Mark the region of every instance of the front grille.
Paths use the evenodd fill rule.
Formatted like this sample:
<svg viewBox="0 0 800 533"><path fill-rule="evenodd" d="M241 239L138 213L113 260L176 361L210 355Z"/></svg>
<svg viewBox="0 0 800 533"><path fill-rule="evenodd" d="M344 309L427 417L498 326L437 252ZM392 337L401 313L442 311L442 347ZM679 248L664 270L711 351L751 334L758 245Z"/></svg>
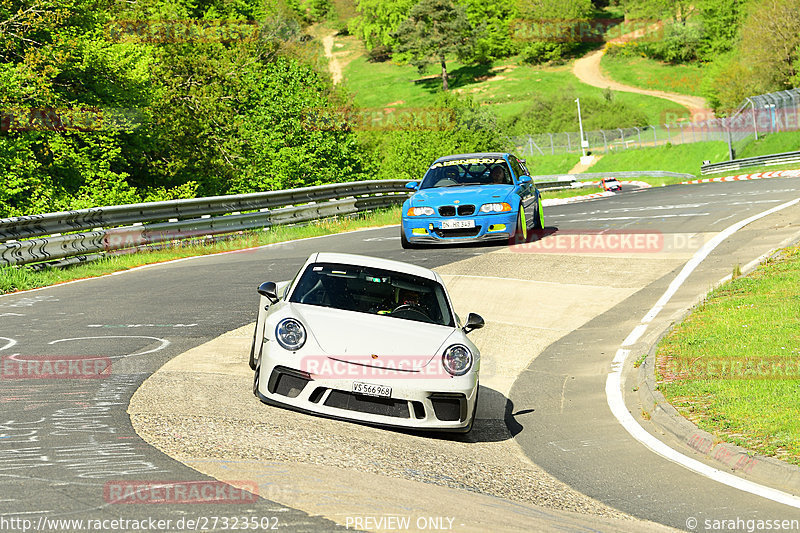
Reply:
<svg viewBox="0 0 800 533"><path fill-rule="evenodd" d="M443 229L439 228L433 230L440 237L446 238L449 237L472 237L478 235L481 229L481 226L477 226L473 228L447 229Z"/></svg>
<svg viewBox="0 0 800 533"><path fill-rule="evenodd" d="M437 394L432 394L430 398L436 418L442 421L462 421L466 419L466 397L462 394L448 394L441 393Z"/></svg>
<svg viewBox="0 0 800 533"><path fill-rule="evenodd" d="M439 207L439 212L440 216L455 216L456 212L456 210L455 206L443 206Z"/></svg>
<svg viewBox="0 0 800 533"><path fill-rule="evenodd" d="M358 395L349 392L337 390L332 390L323 404L327 406L365 413L400 418L410 418L410 415L407 401L394 399L380 398Z"/></svg>
<svg viewBox="0 0 800 533"><path fill-rule="evenodd" d="M284 367L277 366L273 371L268 382L268 391L273 394L277 394L293 398L297 397L302 391L307 383L311 381L310 377L304 373Z"/></svg>
<svg viewBox="0 0 800 533"><path fill-rule="evenodd" d="M475 212L475 206L473 205L460 205L462 206L458 206L457 211L459 216L469 216L474 214Z"/></svg>

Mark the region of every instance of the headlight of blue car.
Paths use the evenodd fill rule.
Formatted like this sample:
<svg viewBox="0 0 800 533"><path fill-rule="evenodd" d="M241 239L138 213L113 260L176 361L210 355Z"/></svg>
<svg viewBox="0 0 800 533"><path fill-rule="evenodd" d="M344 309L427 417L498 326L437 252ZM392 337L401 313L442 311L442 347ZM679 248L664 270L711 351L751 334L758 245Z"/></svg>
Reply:
<svg viewBox="0 0 800 533"><path fill-rule="evenodd" d="M493 203L483 204L480 209L480 212L486 213L511 211L512 209L511 205L507 203L503 202L504 203Z"/></svg>
<svg viewBox="0 0 800 533"><path fill-rule="evenodd" d="M407 216L429 216L434 215L435 212L433 208L426 206L421 207L412 207L407 211Z"/></svg>

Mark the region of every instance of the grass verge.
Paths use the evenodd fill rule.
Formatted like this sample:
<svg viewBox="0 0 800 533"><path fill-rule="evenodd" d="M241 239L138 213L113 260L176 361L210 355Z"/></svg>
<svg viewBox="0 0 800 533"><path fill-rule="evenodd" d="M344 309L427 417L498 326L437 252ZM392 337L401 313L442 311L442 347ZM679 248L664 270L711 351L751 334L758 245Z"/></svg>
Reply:
<svg viewBox="0 0 800 533"><path fill-rule="evenodd" d="M631 171L638 171L655 170L687 173L695 175L699 174L701 165L704 160L709 160L713 162L725 161L728 157L727 143L720 141L709 141L674 145L670 144L658 147L629 149L606 154L586 172Z"/></svg>
<svg viewBox="0 0 800 533"><path fill-rule="evenodd" d="M247 232L231 239L207 245L197 243L167 248L138 251L134 253L108 255L96 261L71 266L60 269L52 268L37 271L28 267L0 267L0 294L8 293L52 285L73 280L100 276L148 264L157 263L188 257L213 254L228 251L239 250L268 244L350 231L362 228L400 223L400 206L392 208L380 210L357 217L322 221L304 226L278 226L266 231Z"/></svg>
<svg viewBox="0 0 800 533"><path fill-rule="evenodd" d="M777 132L779 133L761 134L759 140L753 141L736 153L736 158L744 158L775 154L800 150L800 132Z"/></svg>
<svg viewBox="0 0 800 533"><path fill-rule="evenodd" d="M603 188L590 186L588 187L574 188L562 190L550 191L545 189L541 190L542 198L544 199L565 198L569 198L579 196L583 196L596 193L603 192Z"/></svg>
<svg viewBox="0 0 800 533"><path fill-rule="evenodd" d="M664 338L657 349L656 378L665 397L684 416L719 439L795 464L800 464L800 246L784 249L779 256L766 262L750 275L738 278L712 291L706 300Z"/></svg>
<svg viewBox="0 0 800 533"><path fill-rule="evenodd" d="M606 76L620 83L649 90L656 90L674 93L698 96L703 96L700 88L704 73L701 66L693 65L673 65L642 57L621 57L604 54L601 61L601 69Z"/></svg>
<svg viewBox="0 0 800 533"><path fill-rule="evenodd" d="M796 170L800 168L800 164L796 163L791 163L793 164L752 167L745 168L712 174L702 175L697 174L698 179L711 179L719 177L753 174L765 172L770 172L784 170Z"/></svg>

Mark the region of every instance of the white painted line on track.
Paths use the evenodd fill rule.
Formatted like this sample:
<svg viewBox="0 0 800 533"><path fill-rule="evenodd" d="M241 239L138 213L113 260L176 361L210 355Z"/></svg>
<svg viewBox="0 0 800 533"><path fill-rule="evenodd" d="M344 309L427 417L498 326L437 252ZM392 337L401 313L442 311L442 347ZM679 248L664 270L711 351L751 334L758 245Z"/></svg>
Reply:
<svg viewBox="0 0 800 533"><path fill-rule="evenodd" d="M800 497L744 479L712 467L681 453L662 442L642 428L626 408L623 395L623 366L631 350L619 348L612 362L612 368L608 375L605 390L608 404L613 414L630 435L655 453L694 472L731 487L800 509ZM799 203L800 197L731 225L705 244L687 263L662 296L623 342L623 347L632 344L643 335L649 324L658 314L700 263L721 243L743 227L759 219Z"/></svg>
<svg viewBox="0 0 800 533"><path fill-rule="evenodd" d="M626 216L579 219L567 220L563 222L582 222L601 221L632 220L657 219L670 218L691 217L706 216L711 213L682 213L680 214L668 214L648 216L641 216L637 217L633 216L625 217Z"/></svg>
<svg viewBox="0 0 800 533"><path fill-rule="evenodd" d="M160 342L159 346L153 349L143 351L119 356L109 356L109 358L129 357L150 354L161 350L172 344L167 340L151 336L129 335L112 335L108 336L93 336L70 338L60 339L49 342L48 344L51 345L63 342L68 342L80 340L113 339L138 339L136 338L148 339Z"/></svg>
<svg viewBox="0 0 800 533"><path fill-rule="evenodd" d="M7 341L8 341L6 344L1 347L0 346L0 351L2 351L12 347L17 343L17 341L13 339L5 337L0 337L0 339Z"/></svg>

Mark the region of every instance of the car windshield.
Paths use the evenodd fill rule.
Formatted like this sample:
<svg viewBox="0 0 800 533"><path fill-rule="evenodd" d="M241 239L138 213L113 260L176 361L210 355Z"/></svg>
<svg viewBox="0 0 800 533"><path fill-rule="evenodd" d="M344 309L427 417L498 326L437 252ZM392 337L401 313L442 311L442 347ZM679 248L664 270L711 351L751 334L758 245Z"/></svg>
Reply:
<svg viewBox="0 0 800 533"><path fill-rule="evenodd" d="M454 321L443 287L434 280L377 268L331 263L312 263L305 269L288 301L292 302L371 314L385 315L390 317L454 327Z"/></svg>
<svg viewBox="0 0 800 533"><path fill-rule="evenodd" d="M429 168L421 184L419 189L447 187L454 187L470 185L481 185L504 184L509 185L513 183L508 165L503 158L476 158L445 161L436 163Z"/></svg>

